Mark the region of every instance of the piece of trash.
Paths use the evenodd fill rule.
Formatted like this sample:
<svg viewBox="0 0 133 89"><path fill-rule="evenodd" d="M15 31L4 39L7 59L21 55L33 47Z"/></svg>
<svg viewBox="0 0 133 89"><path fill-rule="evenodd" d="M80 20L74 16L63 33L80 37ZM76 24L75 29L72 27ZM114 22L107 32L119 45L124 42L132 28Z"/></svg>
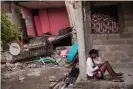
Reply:
<svg viewBox="0 0 133 89"><path fill-rule="evenodd" d="M56 81L56 77L54 76L50 76L49 79L50 82L55 82Z"/></svg>
<svg viewBox="0 0 133 89"><path fill-rule="evenodd" d="M69 49L69 48L66 49L61 51L60 56L62 57L66 57L68 53Z"/></svg>
<svg viewBox="0 0 133 89"><path fill-rule="evenodd" d="M43 58L39 59L41 58L38 59L37 57L36 61L38 62L42 62L43 61L45 63L50 63L57 64L56 60L50 57L47 57Z"/></svg>
<svg viewBox="0 0 133 89"><path fill-rule="evenodd" d="M22 83L24 81L25 77L24 76L20 76L22 77L19 77L20 82Z"/></svg>
<svg viewBox="0 0 133 89"><path fill-rule="evenodd" d="M40 57L41 60L44 65L45 65L45 64L42 58Z"/></svg>
<svg viewBox="0 0 133 89"><path fill-rule="evenodd" d="M71 49L69 51L67 56L68 62L72 62L75 61L76 57L78 54L78 44L76 43L74 44L73 44Z"/></svg>

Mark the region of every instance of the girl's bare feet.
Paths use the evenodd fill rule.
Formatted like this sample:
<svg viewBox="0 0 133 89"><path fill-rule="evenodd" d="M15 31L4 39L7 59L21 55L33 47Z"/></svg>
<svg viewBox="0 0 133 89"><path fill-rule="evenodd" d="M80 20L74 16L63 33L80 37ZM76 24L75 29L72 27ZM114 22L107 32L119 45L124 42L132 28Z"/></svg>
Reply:
<svg viewBox="0 0 133 89"><path fill-rule="evenodd" d="M115 77L112 77L111 81L116 82L124 82L124 80L123 80L118 77L114 76Z"/></svg>
<svg viewBox="0 0 133 89"><path fill-rule="evenodd" d="M116 73L117 76L122 76L124 74L120 72L121 73Z"/></svg>

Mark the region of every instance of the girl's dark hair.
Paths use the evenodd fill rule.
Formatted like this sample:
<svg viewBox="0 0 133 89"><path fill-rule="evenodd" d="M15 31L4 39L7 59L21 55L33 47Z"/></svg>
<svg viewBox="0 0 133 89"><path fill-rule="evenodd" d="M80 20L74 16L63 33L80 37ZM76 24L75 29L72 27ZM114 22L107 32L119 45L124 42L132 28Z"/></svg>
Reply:
<svg viewBox="0 0 133 89"><path fill-rule="evenodd" d="M96 54L98 54L99 50L95 49L91 49L89 53L89 55Z"/></svg>

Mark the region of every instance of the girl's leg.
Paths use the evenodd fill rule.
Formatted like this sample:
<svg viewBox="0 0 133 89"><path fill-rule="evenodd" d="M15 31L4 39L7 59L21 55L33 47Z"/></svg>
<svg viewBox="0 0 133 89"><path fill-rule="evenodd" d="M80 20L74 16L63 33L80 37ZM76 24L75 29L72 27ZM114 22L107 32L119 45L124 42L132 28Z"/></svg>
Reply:
<svg viewBox="0 0 133 89"><path fill-rule="evenodd" d="M113 69L109 63L109 61L108 63L107 61L103 63L100 67L100 69L104 72L107 70L112 77L113 81L116 82L125 82L119 78L118 77L119 73L116 73Z"/></svg>
<svg viewBox="0 0 133 89"><path fill-rule="evenodd" d="M109 62L106 61L101 65L100 69L104 72L107 70L112 77L117 77L117 74L116 73L113 69L109 63Z"/></svg>

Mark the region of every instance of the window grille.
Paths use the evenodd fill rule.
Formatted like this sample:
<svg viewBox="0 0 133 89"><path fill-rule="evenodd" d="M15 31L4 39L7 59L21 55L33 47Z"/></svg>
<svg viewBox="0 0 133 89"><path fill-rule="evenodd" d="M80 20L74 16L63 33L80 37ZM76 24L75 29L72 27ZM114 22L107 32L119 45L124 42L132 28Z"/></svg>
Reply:
<svg viewBox="0 0 133 89"><path fill-rule="evenodd" d="M97 33L100 34L113 33L117 33L119 32L118 25L118 9L117 5L110 5L106 6L91 6L91 21L92 29L92 33L97 34Z"/></svg>

